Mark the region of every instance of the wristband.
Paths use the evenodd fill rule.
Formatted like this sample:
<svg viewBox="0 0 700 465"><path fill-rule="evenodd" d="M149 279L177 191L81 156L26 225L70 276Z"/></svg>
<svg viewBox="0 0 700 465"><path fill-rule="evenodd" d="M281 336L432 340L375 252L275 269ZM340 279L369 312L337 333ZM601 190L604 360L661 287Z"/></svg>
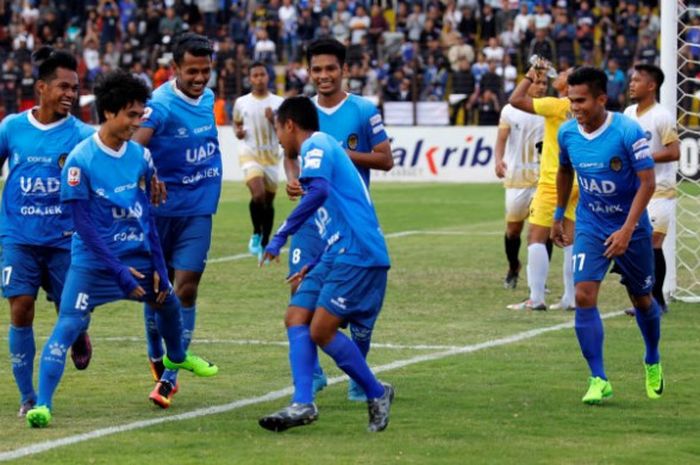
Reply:
<svg viewBox="0 0 700 465"><path fill-rule="evenodd" d="M559 221L563 220L565 213L565 207L557 206L554 213L554 219L555 221Z"/></svg>

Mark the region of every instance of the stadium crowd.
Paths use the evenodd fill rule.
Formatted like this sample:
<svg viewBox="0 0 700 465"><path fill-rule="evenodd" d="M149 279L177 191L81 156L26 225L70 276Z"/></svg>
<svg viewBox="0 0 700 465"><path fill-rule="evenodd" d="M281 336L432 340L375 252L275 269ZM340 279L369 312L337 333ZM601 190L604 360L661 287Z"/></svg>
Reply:
<svg viewBox="0 0 700 465"><path fill-rule="evenodd" d="M152 89L169 80L172 37L187 29L207 35L215 44L215 69L209 85L217 95L217 122L229 123L235 98L250 91L246 68L254 61L266 63L275 90L288 96L314 93L303 58L305 47L314 39L333 36L349 46L347 89L353 93L375 97L379 101L443 101L450 97L452 122L492 125L497 123L498 115L532 54L551 60L558 69L585 64L603 67L609 78L608 93L610 109L621 110L626 105L626 90L634 62L659 63L659 0L477 0L411 1L314 0L310 1L272 0L263 1L229 0L0 0L0 40L2 112L7 115L35 105L34 85L37 74L31 63L31 52L43 43L69 50L78 57L82 94L90 94L95 77L117 67L128 70L144 79ZM688 44L700 43L700 28L690 28L685 37ZM683 74L694 76L700 72L698 65L687 60ZM700 46L690 46L682 52L700 59ZM686 82L685 93L695 93L694 82ZM691 20L700 25L700 16Z"/></svg>

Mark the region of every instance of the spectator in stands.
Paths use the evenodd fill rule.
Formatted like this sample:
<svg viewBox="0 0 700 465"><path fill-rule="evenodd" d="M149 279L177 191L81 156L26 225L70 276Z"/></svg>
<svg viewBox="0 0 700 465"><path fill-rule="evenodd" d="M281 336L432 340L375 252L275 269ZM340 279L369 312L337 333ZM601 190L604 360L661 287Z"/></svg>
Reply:
<svg viewBox="0 0 700 465"><path fill-rule="evenodd" d="M463 42L461 34L453 27L451 22L447 22L444 26L441 33L440 38L440 42L444 53L448 52L451 47L462 44Z"/></svg>
<svg viewBox="0 0 700 465"><path fill-rule="evenodd" d="M501 107L498 96L493 92L488 89L480 93L475 105L476 105L478 113L477 124L481 126L494 126L498 124L498 121Z"/></svg>
<svg viewBox="0 0 700 465"><path fill-rule="evenodd" d="M197 0L197 5L200 13L203 17L206 36L210 38L215 38L217 30L216 16L219 9L219 0Z"/></svg>
<svg viewBox="0 0 700 465"><path fill-rule="evenodd" d="M283 0L283 3L278 12L279 20L281 24L282 33L281 37L282 41L282 55L287 62L297 59L296 52L298 48L298 38L297 34L298 18L297 8L293 5L292 0Z"/></svg>
<svg viewBox="0 0 700 465"><path fill-rule="evenodd" d="M531 40L528 56L537 55L550 61L553 61L556 55L555 51L556 51L555 45L551 38L548 35L548 29L543 28L536 29L535 37Z"/></svg>
<svg viewBox="0 0 700 465"><path fill-rule="evenodd" d="M503 83L503 93L504 91L503 101L507 101L515 87L518 73L516 67L511 62L511 56L505 54L503 64L497 67L496 72L502 79Z"/></svg>
<svg viewBox="0 0 700 465"><path fill-rule="evenodd" d="M109 65L110 69L117 69L120 65L121 54L113 42L106 42L104 50L102 54L102 58L105 63Z"/></svg>
<svg viewBox="0 0 700 465"><path fill-rule="evenodd" d="M183 29L183 22L180 16L176 14L176 10L172 7L168 7L165 11L165 16L160 20L159 24L158 31L161 36L167 36L172 37L180 33Z"/></svg>
<svg viewBox="0 0 700 465"><path fill-rule="evenodd" d="M367 81L367 73L363 68L362 64L358 62L355 62L350 65L347 88L349 92L358 95L363 95L364 91Z"/></svg>
<svg viewBox="0 0 700 465"><path fill-rule="evenodd" d="M607 95L608 99L606 108L611 111L619 111L623 108L625 100L625 93L626 79L625 74L619 67L617 60L611 57L607 62L607 66L605 72L608 78L607 87Z"/></svg>
<svg viewBox="0 0 700 465"><path fill-rule="evenodd" d="M590 26L584 23L577 30L577 41L579 44L581 57L581 61L586 64L592 64L594 55L594 31Z"/></svg>
<svg viewBox="0 0 700 465"><path fill-rule="evenodd" d="M0 84L2 87L2 102L5 114L16 113L19 108L19 82L21 78L21 71L17 66L14 58L10 56L6 58L6 59L2 66L2 74Z"/></svg>
<svg viewBox="0 0 700 465"><path fill-rule="evenodd" d="M249 24L246 17L245 9L232 7L234 9L235 13L230 20L229 25L229 34L235 44L247 44L249 36Z"/></svg>
<svg viewBox="0 0 700 465"><path fill-rule="evenodd" d="M22 75L18 84L19 88L19 96L20 102L18 111L22 112L30 109L34 107L36 103L35 85L37 81L34 75L31 62L24 62L22 65Z"/></svg>
<svg viewBox="0 0 700 465"><path fill-rule="evenodd" d="M479 52L477 56L477 61L473 64L471 68L477 86L480 82L482 77L488 70L488 64L484 55L483 52Z"/></svg>
<svg viewBox="0 0 700 465"><path fill-rule="evenodd" d="M377 45L380 41L382 34L390 30L389 24L385 18L383 9L377 4L372 4L370 22L368 33L369 45L376 48Z"/></svg>
<svg viewBox="0 0 700 465"><path fill-rule="evenodd" d="M303 94L305 85L308 81L308 73L305 68L301 66L299 62L290 62L286 69L285 92L286 98Z"/></svg>
<svg viewBox="0 0 700 465"><path fill-rule="evenodd" d="M535 5L534 14L533 16L535 25L535 29L549 29L552 24L552 16L545 10L544 6L544 2L538 1Z"/></svg>
<svg viewBox="0 0 700 465"><path fill-rule="evenodd" d="M83 60L86 67L87 73L85 77L88 83L92 83L99 72L100 68L100 55L97 48L97 44L94 39L89 39L84 43L83 56Z"/></svg>
<svg viewBox="0 0 700 465"><path fill-rule="evenodd" d="M146 84L149 89L153 89L153 83L148 73L144 69L142 61L135 61L131 67L131 73L135 76L139 78Z"/></svg>
<svg viewBox="0 0 700 465"><path fill-rule="evenodd" d="M521 2L520 9L514 20L514 26L513 30L516 35L518 35L520 41L522 42L525 38L526 33L531 23L534 23L534 17L530 14L528 6L526 2Z"/></svg>
<svg viewBox="0 0 700 465"><path fill-rule="evenodd" d="M652 37L645 33L646 34L642 34L635 59L635 61L648 64L658 65L658 60L659 56L657 47L652 38Z"/></svg>
<svg viewBox="0 0 700 465"><path fill-rule="evenodd" d="M626 3L626 8L619 13L617 22L619 26L619 30L621 31L630 47L634 49L637 42L641 18L637 10L637 0L628 0Z"/></svg>
<svg viewBox="0 0 700 465"><path fill-rule="evenodd" d="M615 42L610 52L609 57L614 58L616 61L619 67L623 72L623 75L629 69L632 63L634 55L634 48L627 42L627 38L622 34L618 34L616 37Z"/></svg>
<svg viewBox="0 0 700 465"><path fill-rule="evenodd" d="M590 8L590 5L588 1L585 0L580 2L579 8L576 11L575 15L575 19L576 27L579 28L585 25L592 29L595 25L595 18Z"/></svg>
<svg viewBox="0 0 700 465"><path fill-rule="evenodd" d="M459 63L463 58L471 65L475 58L474 50L472 46L466 43L463 36L460 35L456 44L449 48L447 56L453 70L456 71L460 68Z"/></svg>
<svg viewBox="0 0 700 465"><path fill-rule="evenodd" d="M157 89L161 85L168 81L171 77L172 73L170 65L171 58L167 56L163 56L157 60L158 68L153 76L153 89Z"/></svg>
<svg viewBox="0 0 700 465"><path fill-rule="evenodd" d="M478 23L474 15L474 10L464 5L461 10L462 16L458 26L459 31L464 38L466 43L471 45L475 45L477 36Z"/></svg>
<svg viewBox="0 0 700 465"><path fill-rule="evenodd" d="M429 55L423 74L423 88L420 97L420 101L439 101L444 99L447 82L449 76L444 64L444 60L436 60L435 55Z"/></svg>
<svg viewBox="0 0 700 465"><path fill-rule="evenodd" d="M385 101L402 101L401 94L401 85L405 78L405 75L402 68L397 67L387 79L383 89L383 96Z"/></svg>
<svg viewBox="0 0 700 465"><path fill-rule="evenodd" d="M493 9L490 4L485 4L482 10L482 14L480 22L480 37L482 41L486 42L489 38L497 36L496 25L496 21Z"/></svg>
<svg viewBox="0 0 700 465"><path fill-rule="evenodd" d="M693 60L700 60L700 15L692 16L691 23L692 27L688 28L685 34L685 39L686 43L690 44L689 51L691 56Z"/></svg>
<svg viewBox="0 0 700 465"><path fill-rule="evenodd" d="M511 56L511 63L516 63L518 56L518 48L520 44L520 36L515 32L513 20L507 20L505 29L504 29L499 36L499 41L505 52L505 54ZM527 61L525 58L523 62Z"/></svg>
<svg viewBox="0 0 700 465"><path fill-rule="evenodd" d="M104 48L108 42L115 42L118 40L119 20L119 8L114 0L100 0L100 4L98 8L98 12L101 21L100 40L100 49L104 49Z"/></svg>
<svg viewBox="0 0 700 465"><path fill-rule="evenodd" d="M498 64L496 60L489 60L487 70L481 77L478 87L478 91L480 94L487 90L488 90L495 94L499 99L499 101L503 101L504 90L503 79L497 72Z"/></svg>
<svg viewBox="0 0 700 465"><path fill-rule="evenodd" d="M575 61L575 53L574 42L576 38L576 28L570 21L565 12L562 11L557 14L555 24L552 32L552 36L554 40L557 54L557 61L566 58L570 64Z"/></svg>
<svg viewBox="0 0 700 465"><path fill-rule="evenodd" d="M474 77L471 71L471 67L470 63L465 57L461 57L458 62L458 70L453 74L452 83L452 95L459 95L464 97L451 104L450 119L451 124L455 124L458 114L461 109L465 111L465 121L469 121L468 114L468 103L472 98L475 92L476 84Z"/></svg>
<svg viewBox="0 0 700 465"><path fill-rule="evenodd" d="M499 42L497 37L491 37L488 41L488 46L484 47L483 52L487 60L492 60L496 61L499 66L502 62L503 63L505 52L504 48L500 46Z"/></svg>
<svg viewBox="0 0 700 465"><path fill-rule="evenodd" d="M355 15L351 19L349 25L351 32L351 44L360 44L361 40L369 31L371 20L367 14L364 5L358 5L355 11Z"/></svg>

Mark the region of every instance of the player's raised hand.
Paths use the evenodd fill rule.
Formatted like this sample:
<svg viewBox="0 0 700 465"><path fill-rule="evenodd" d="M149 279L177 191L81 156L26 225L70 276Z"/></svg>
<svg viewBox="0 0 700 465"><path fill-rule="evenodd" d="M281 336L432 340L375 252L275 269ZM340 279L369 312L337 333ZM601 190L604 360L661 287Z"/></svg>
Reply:
<svg viewBox="0 0 700 465"><path fill-rule="evenodd" d="M146 293L142 286L138 285L129 295L129 297L137 299L144 297ZM133 267L129 267L129 270L132 276L137 279L143 279L146 277Z"/></svg>
<svg viewBox="0 0 700 465"><path fill-rule="evenodd" d="M609 236L604 243L607 247L603 255L607 258L612 258L624 254L628 247L633 232L623 228L617 231L616 231Z"/></svg>
<svg viewBox="0 0 700 465"><path fill-rule="evenodd" d="M286 189L287 195L290 200L297 200L303 194L303 190L301 185L298 179L292 179L287 182Z"/></svg>
<svg viewBox="0 0 700 465"><path fill-rule="evenodd" d="M562 220L555 220L551 228L550 237L554 244L559 247L562 248L570 244L569 238L564 229Z"/></svg>
<svg viewBox="0 0 700 465"><path fill-rule="evenodd" d="M504 178L506 174L507 168L507 164L502 159L501 161L496 163L495 168L495 172L498 178Z"/></svg>
<svg viewBox="0 0 700 465"><path fill-rule="evenodd" d="M165 203L167 199L167 190L164 182L158 179L157 175L153 175L151 179L151 196L150 200L152 205L157 206L160 204Z"/></svg>

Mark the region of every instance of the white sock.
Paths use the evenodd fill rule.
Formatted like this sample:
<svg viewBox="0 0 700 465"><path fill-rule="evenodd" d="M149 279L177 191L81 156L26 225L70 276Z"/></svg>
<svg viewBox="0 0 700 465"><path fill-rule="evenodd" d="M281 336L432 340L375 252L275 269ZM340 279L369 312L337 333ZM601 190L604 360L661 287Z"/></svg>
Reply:
<svg viewBox="0 0 700 465"><path fill-rule="evenodd" d="M575 291L573 277L573 271L572 254L573 246L572 245L564 247L563 272L564 293L562 297L562 304L566 307L573 307L575 300Z"/></svg>
<svg viewBox="0 0 700 465"><path fill-rule="evenodd" d="M528 283L530 290L530 299L535 305L545 303L545 286L547 278L549 266L549 260L545 244L537 243L533 243L528 246L528 260L527 271Z"/></svg>

